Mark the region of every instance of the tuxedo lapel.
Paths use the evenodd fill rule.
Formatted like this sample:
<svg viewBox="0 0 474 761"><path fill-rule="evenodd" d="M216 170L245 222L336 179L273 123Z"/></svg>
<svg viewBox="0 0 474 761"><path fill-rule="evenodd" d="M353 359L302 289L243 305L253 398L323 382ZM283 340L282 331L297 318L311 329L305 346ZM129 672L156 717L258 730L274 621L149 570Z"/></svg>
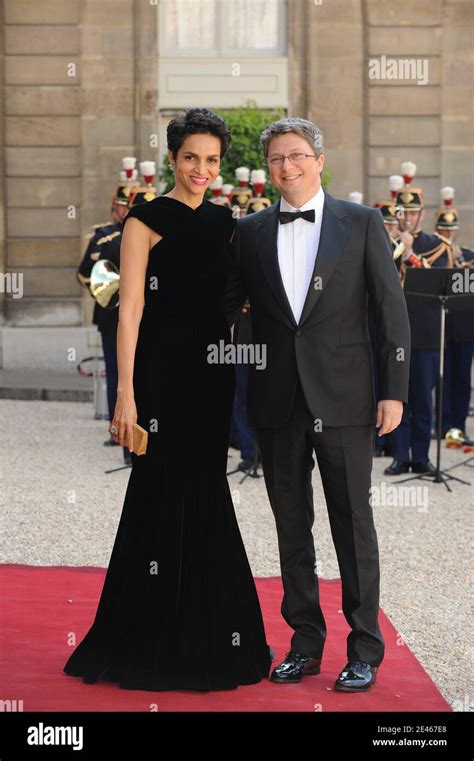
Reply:
<svg viewBox="0 0 474 761"><path fill-rule="evenodd" d="M302 314L298 325L302 325L306 320L315 306L321 293L328 281L342 252L350 227L350 216L339 207L343 206L333 197L329 193L325 192L320 239L315 264L310 285L307 294ZM263 220L259 221L257 235L257 252L264 272L268 282L293 327L297 326L296 321L285 291L278 261L278 250L277 246L280 202L278 201L268 209Z"/></svg>
<svg viewBox="0 0 474 761"><path fill-rule="evenodd" d="M350 217L346 212L341 210L339 202L327 192L325 192L320 239L314 269L301 316L298 325L300 326L306 321L317 302L322 291L327 284L341 254L350 228Z"/></svg>
<svg viewBox="0 0 474 761"><path fill-rule="evenodd" d="M281 276L278 260L278 249L277 244L279 219L278 215L279 211L280 202L278 201L269 208L265 219L260 222L257 234L257 252L264 272L268 282L272 289L278 302L281 305L292 325L296 328L296 322L289 302L286 293Z"/></svg>

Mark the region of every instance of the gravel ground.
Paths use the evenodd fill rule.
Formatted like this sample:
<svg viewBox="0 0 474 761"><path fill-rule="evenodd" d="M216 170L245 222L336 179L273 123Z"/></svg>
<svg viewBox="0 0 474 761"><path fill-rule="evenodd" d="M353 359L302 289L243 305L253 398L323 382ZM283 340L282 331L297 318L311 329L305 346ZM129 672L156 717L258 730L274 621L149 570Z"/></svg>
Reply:
<svg viewBox="0 0 474 761"><path fill-rule="evenodd" d="M2 435L0 445L0 490L3 506L0 528L0 562L34 565L108 566L130 470L105 475L104 470L122 465L122 450L103 446L109 423L94 420L91 403L0 400ZM473 710L472 660L473 654L470 608L473 487L451 481L452 493L440 484L416 480L416 494L405 487L393 490L394 479L383 478L383 470L390 460L374 459L373 478L374 493L373 506L381 557L381 605L399 631L400 636L420 660L454 710ZM240 474L228 477L245 546L255 576L272 576L280 574L275 527L262 479L247 479L240 485ZM315 535L319 577L330 579L339 576L318 469L313 470L315 505ZM468 458L461 451L442 448L442 466L447 467ZM460 477L474 482L474 469L464 464L453 472ZM240 460L238 453L230 449L229 470ZM191 442L183 460L183 469L197 442ZM474 419L468 419L468 433L474 437ZM431 460L436 459L432 441Z"/></svg>

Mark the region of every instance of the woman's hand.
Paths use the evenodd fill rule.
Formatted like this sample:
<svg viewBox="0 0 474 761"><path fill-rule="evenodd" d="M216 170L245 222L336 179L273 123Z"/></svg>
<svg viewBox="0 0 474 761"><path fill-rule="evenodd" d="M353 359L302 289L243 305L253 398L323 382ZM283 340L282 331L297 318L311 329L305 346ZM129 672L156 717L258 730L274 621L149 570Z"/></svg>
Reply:
<svg viewBox="0 0 474 761"><path fill-rule="evenodd" d="M126 447L133 452L133 439L132 426L137 420L137 412L133 392L126 393L118 391L116 404L113 419L109 427L109 432L114 440L118 442L121 446ZM119 432L113 433L111 429L114 425Z"/></svg>

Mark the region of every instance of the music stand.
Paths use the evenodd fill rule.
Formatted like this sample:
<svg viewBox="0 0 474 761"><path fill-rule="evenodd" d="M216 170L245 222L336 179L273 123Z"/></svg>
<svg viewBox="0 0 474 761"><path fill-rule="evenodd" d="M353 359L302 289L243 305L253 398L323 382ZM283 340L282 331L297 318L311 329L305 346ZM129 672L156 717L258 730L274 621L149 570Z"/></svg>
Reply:
<svg viewBox="0 0 474 761"><path fill-rule="evenodd" d="M262 477L260 473L258 473L258 468L260 464L260 450L255 440L254 453L251 466L246 470L242 470L238 467L235 469L227 472L226 475L227 476L237 473L242 473L243 475L242 479L239 482L241 485L247 477L256 478L260 478Z"/></svg>
<svg viewBox="0 0 474 761"><path fill-rule="evenodd" d="M473 459L472 457L445 470L441 470L441 442L444 374L445 324L448 307L452 312L474 310L474 294L467 289L467 293L458 291L457 281L460 275L465 280L464 269L438 268L407 268L404 288L407 304L435 309L439 307L440 315L440 336L439 345L440 357L438 377L437 412L437 448L435 474L423 473L403 479L396 483L402 483L413 480L431 480L435 483L444 483L448 491L452 491L447 481L454 480L464 484L470 484L470 482L449 474L448 471ZM469 286L469 273L467 280Z"/></svg>
<svg viewBox="0 0 474 761"><path fill-rule="evenodd" d="M106 470L103 472L106 474L118 471L124 469L131 468L132 466L132 464L124 464L123 466L119 466L115 468Z"/></svg>

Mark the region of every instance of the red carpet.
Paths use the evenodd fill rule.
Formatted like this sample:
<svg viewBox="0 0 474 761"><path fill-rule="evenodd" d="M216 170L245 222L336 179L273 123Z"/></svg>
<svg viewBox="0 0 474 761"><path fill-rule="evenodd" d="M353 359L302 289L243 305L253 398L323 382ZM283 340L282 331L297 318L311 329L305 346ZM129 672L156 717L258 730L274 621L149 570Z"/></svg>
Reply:
<svg viewBox="0 0 474 761"><path fill-rule="evenodd" d="M340 580L320 581L321 599L328 630L321 675L307 678L297 685L278 685L265 680L256 685L240 687L236 690L210 693L128 691L111 682L84 684L81 678L65 675L61 670L71 651L67 641L68 633L75 632L78 643L92 624L105 575L105 569L92 568L44 567L6 564L0 567L2 597L1 614L0 667L1 699L23 701L22 711L150 711L155 703L158 711L362 711L421 711L438 712L452 710L408 646L397 644L397 631L381 611L381 626L386 645L386 655L378 673L378 681L368 693L350 694L334 692L332 684L345 663L348 627L340 607ZM282 590L280 577L256 579L269 643L276 650L276 662L288 651L291 632L280 615Z"/></svg>

